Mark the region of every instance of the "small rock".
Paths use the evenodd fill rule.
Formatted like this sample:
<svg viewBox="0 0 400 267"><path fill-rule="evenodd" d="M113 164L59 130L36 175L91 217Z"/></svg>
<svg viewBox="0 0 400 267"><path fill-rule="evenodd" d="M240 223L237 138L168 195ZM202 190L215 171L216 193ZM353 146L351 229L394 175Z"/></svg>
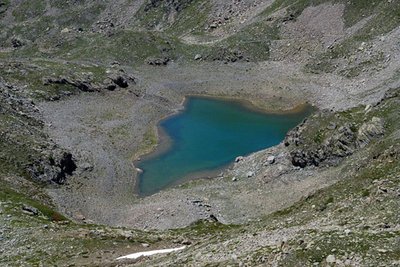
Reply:
<svg viewBox="0 0 400 267"><path fill-rule="evenodd" d="M327 129L332 130L336 129L337 127L336 123L332 122L331 121L327 127Z"/></svg>
<svg viewBox="0 0 400 267"><path fill-rule="evenodd" d="M250 172L247 172L246 176L249 178L254 176L256 174L252 171L248 171Z"/></svg>
<svg viewBox="0 0 400 267"><path fill-rule="evenodd" d="M186 239L182 241L181 244L186 245L191 245L192 243L190 240Z"/></svg>
<svg viewBox="0 0 400 267"><path fill-rule="evenodd" d="M235 162L237 163L243 161L244 157L243 156L239 156L235 158Z"/></svg>
<svg viewBox="0 0 400 267"><path fill-rule="evenodd" d="M267 163L270 164L271 164L275 163L276 158L274 157L276 156L269 156L267 159Z"/></svg>
<svg viewBox="0 0 400 267"><path fill-rule="evenodd" d="M328 257L327 255L326 261L328 264L332 264L336 262L336 259L334 255L329 255Z"/></svg>
<svg viewBox="0 0 400 267"><path fill-rule="evenodd" d="M163 58L151 58L147 59L147 64L154 66L165 66L169 63L170 59L169 57L165 57Z"/></svg>
<svg viewBox="0 0 400 267"><path fill-rule="evenodd" d="M199 54L196 54L194 58L196 60L201 60L202 58L203 57Z"/></svg>
<svg viewBox="0 0 400 267"><path fill-rule="evenodd" d="M80 165L82 166L80 166L83 171L92 171L93 169L93 165L89 164L91 163L85 162Z"/></svg>
<svg viewBox="0 0 400 267"><path fill-rule="evenodd" d="M146 247L150 247L151 246L147 243L143 243L141 244L142 246L148 248Z"/></svg>
<svg viewBox="0 0 400 267"><path fill-rule="evenodd" d="M22 207L22 209L25 213L36 216L36 215L40 214L39 213L38 209L35 208L31 206L29 206L25 204Z"/></svg>

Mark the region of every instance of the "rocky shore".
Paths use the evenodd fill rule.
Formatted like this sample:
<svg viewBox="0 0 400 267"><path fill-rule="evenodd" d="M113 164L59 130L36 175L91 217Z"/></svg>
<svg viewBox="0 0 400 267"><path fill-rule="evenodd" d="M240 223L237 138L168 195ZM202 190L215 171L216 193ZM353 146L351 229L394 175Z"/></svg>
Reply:
<svg viewBox="0 0 400 267"><path fill-rule="evenodd" d="M67 186L48 190L60 209L73 218L93 222L141 228L167 229L186 226L198 220L213 217L223 223L242 223L291 205L306 195L335 182L329 174L333 170L321 168L300 170L295 166L319 165L320 161L333 157L343 157L352 154L343 149L345 154L335 156L338 144L348 142L352 152L366 136L381 134L381 121L368 122L359 133L353 133L347 125L334 127L336 134L324 145L311 152L288 149L284 144L248 157L214 179L197 179L145 198L135 196L135 182L137 171L133 163L134 157L155 146L157 141L155 126L160 119L180 109L184 95L203 95L235 98L240 96L259 107L272 110L287 109L307 101L323 110L352 108L352 99L336 90L331 99L347 98L346 102L335 102L329 98L332 88L326 88L326 95L320 86L321 76L317 78L312 75L292 80L298 70L292 68L291 72L280 72L279 68L290 69L279 62L274 67L261 64L218 65L206 64L196 66L196 78L193 77L193 66L180 67L173 65L163 68L151 69L153 76L147 76L148 70L136 72L137 83L127 88L109 92L80 94L61 101L45 102L40 105L47 127L47 132L57 144L71 151L78 163L84 166L68 180ZM302 130L291 131L285 144L300 143L295 137ZM269 166L264 155L273 155L277 161ZM129 92L132 87L144 93L141 97ZM366 104L375 102L376 98L369 96L363 100ZM212 75L206 70L218 67L219 71ZM313 94L314 88L319 88L321 97ZM262 173L263 165L269 167L267 175ZM343 93L345 88L340 79L336 86L341 86ZM325 76L325 80L334 81L333 76ZM346 88L352 88L350 81ZM275 98L280 100L277 107ZM354 103L361 101L356 97ZM294 188L288 191L288 185Z"/></svg>

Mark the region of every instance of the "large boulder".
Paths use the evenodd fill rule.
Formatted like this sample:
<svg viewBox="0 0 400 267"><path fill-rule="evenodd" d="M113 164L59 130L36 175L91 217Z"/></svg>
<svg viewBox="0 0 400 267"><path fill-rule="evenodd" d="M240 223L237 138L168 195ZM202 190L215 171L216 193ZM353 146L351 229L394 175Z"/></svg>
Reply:
<svg viewBox="0 0 400 267"><path fill-rule="evenodd" d="M373 139L383 135L384 133L384 122L382 118L374 117L370 120L371 121L365 123L359 128L357 136L358 140L358 146L363 147L367 145Z"/></svg>
<svg viewBox="0 0 400 267"><path fill-rule="evenodd" d="M33 164L28 167L28 171L33 179L39 182L51 183L60 184L58 185L64 184L68 176L73 175L77 168L76 163L71 153L67 152L56 152L46 157L40 158L36 160Z"/></svg>
<svg viewBox="0 0 400 267"><path fill-rule="evenodd" d="M107 78L113 82L116 85L122 88L126 88L131 84L135 84L136 82L134 77L130 75L126 74L124 70L120 69L121 70L107 70Z"/></svg>

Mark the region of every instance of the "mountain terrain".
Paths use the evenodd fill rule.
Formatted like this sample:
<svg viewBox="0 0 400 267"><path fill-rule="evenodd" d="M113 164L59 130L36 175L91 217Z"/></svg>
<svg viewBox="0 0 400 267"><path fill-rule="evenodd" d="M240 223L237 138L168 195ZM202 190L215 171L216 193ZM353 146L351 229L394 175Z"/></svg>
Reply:
<svg viewBox="0 0 400 267"><path fill-rule="evenodd" d="M0 0L0 265L15 266L400 266L400 2L395 0L160 0ZM288 133L281 144L237 159L230 167L211 178L190 180L144 198L137 196L135 161L156 148L159 143L157 124L161 119L182 110L185 96L197 95L239 100L254 108L274 112L293 112L307 105L313 105L317 111ZM179 252L129 260L116 260L121 256L137 252L187 246Z"/></svg>

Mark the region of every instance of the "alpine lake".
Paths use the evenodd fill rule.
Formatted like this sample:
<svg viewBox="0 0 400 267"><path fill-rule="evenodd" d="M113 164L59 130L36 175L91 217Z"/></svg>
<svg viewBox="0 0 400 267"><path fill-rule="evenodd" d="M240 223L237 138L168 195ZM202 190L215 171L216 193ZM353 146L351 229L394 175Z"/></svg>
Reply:
<svg viewBox="0 0 400 267"><path fill-rule="evenodd" d="M233 163L236 157L245 155L271 147L280 143L285 137L288 131L297 125L313 112L312 106L306 106L294 111L281 113L268 113L250 107L241 102L204 97L188 97L185 102L184 110L166 118L159 123L158 128L161 144L155 151L145 156L142 160L135 162L136 167L141 168L138 178L137 190L140 196L147 196L155 193L169 186L176 185L188 179L203 178L216 175L219 171Z"/></svg>

